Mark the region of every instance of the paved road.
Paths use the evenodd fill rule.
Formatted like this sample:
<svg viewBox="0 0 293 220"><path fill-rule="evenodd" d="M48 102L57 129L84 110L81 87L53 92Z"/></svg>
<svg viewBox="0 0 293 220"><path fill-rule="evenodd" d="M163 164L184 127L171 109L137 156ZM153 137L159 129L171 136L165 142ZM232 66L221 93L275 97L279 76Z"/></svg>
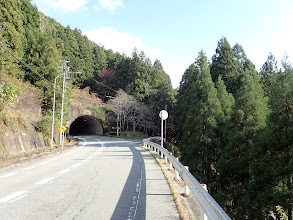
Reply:
<svg viewBox="0 0 293 220"><path fill-rule="evenodd" d="M180 219L177 211L169 188L160 168L149 152L139 147L141 140L128 140L99 136L81 137L82 142L78 147L47 159L37 161L28 165L19 167L0 173L0 219L83 219L111 219L115 220L128 219Z"/></svg>

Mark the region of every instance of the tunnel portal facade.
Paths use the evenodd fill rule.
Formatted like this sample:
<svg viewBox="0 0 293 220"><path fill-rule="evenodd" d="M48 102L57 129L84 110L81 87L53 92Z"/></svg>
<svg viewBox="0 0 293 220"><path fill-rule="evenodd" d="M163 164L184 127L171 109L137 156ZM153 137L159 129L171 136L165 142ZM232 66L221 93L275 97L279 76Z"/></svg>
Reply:
<svg viewBox="0 0 293 220"><path fill-rule="evenodd" d="M88 115L83 115L78 117L77 117L71 124L69 128L69 135L74 135L72 136L81 135L103 135L104 133L104 129L103 125L99 119L94 116Z"/></svg>

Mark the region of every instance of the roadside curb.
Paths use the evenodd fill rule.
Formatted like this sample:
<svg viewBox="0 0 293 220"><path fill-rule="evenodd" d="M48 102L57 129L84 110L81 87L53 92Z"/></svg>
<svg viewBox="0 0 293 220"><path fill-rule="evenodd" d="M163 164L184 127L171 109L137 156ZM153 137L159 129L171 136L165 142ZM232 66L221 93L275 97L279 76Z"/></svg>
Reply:
<svg viewBox="0 0 293 220"><path fill-rule="evenodd" d="M64 150L62 151L61 146L59 146L55 148L46 148L43 150L54 150L51 152L45 152L47 151L42 152L34 151L23 153L23 155L19 155L14 157L15 158L11 158L10 162L0 164L0 172L3 171L9 170L9 169L28 164L36 160L37 160L49 157L66 151L77 146L79 143L78 141L74 141L74 143L66 145L64 145Z"/></svg>

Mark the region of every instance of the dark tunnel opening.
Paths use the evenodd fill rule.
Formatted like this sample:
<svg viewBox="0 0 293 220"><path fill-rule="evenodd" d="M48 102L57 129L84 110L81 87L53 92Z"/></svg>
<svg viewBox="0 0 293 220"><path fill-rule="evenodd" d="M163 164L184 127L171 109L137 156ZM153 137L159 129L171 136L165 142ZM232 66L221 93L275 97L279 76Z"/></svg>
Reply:
<svg viewBox="0 0 293 220"><path fill-rule="evenodd" d="M100 120L93 116L85 115L77 118L73 121L69 129L69 135L77 136L78 135L103 135L104 133L104 131L102 123L101 124Z"/></svg>

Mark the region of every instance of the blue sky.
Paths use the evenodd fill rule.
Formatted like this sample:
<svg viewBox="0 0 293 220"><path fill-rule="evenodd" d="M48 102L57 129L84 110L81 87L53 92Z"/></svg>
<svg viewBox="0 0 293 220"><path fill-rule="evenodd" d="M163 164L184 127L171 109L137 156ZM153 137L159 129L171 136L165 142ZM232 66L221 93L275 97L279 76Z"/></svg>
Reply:
<svg viewBox="0 0 293 220"><path fill-rule="evenodd" d="M159 59L162 63L165 70L170 76L174 88L178 87L181 77L185 70L195 59L202 48L210 59L214 54L219 40L225 35L232 47L237 43L242 45L247 55L259 70L267 58L270 51L274 54L280 67L280 63L285 53L289 56L289 60L293 62L293 0L209 0L204 1L194 0L86 0L33 0L32 3L36 5L38 9L64 26L69 26L73 29L78 28L92 40L102 45L107 49L111 49L130 56L135 46L140 51L144 51L152 61Z"/></svg>

